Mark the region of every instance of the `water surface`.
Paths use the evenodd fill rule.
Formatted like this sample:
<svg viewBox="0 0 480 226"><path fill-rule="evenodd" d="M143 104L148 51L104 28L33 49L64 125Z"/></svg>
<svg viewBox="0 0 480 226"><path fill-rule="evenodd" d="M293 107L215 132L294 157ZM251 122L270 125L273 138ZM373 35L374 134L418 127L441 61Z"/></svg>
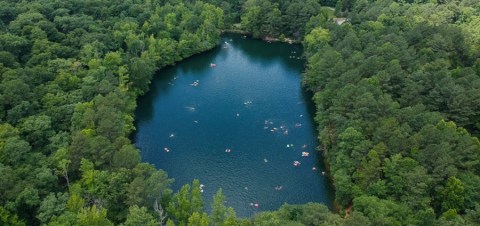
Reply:
<svg viewBox="0 0 480 226"><path fill-rule="evenodd" d="M175 181L173 188L176 192L180 187L196 178L203 184L203 196L208 208L217 189L222 188L227 200L226 205L234 208L238 216L247 217L258 211L278 209L283 203L298 204L310 202L321 202L331 206L333 195L328 179L321 174L324 169L322 157L314 150L317 145L315 125L313 121L314 111L310 97L301 87L300 83L304 62L301 58L301 46L278 43L268 43L232 35L223 36L222 44L211 51L192 57L173 66L160 70L152 82L149 93L139 99L136 115L137 132L135 136L136 144L141 151L143 161L154 164L157 168L165 170ZM308 152L310 156L302 156L302 152ZM296 160L301 165L294 166Z"/></svg>

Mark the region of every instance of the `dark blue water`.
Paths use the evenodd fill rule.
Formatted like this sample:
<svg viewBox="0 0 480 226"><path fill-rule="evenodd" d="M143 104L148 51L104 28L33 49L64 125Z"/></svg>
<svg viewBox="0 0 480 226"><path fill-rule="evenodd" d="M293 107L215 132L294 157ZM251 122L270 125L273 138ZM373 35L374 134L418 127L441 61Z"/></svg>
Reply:
<svg viewBox="0 0 480 226"><path fill-rule="evenodd" d="M310 202L322 202L331 207L333 192L328 180L322 173L324 169L322 157L314 150L317 145L315 125L313 121L314 111L309 95L302 90L300 83L304 62L299 58L302 50L300 45L292 45L277 43L268 43L232 35L223 37L222 44L213 50L193 57L179 63L175 66L160 70L153 81L149 92L139 99L136 115L137 132L135 136L136 144L141 151L143 160L167 171L170 177L176 178L173 189L177 190L183 185L191 182L195 178L205 185L203 195L207 206L211 203L212 197L219 188L223 188L223 193L227 198L227 205L233 207L239 216L246 217L258 211L278 209L283 203L298 204ZM294 167L294 161L300 162L300 166ZM310 156L302 156L302 152L308 152ZM260 207L251 206L252 203L258 203Z"/></svg>

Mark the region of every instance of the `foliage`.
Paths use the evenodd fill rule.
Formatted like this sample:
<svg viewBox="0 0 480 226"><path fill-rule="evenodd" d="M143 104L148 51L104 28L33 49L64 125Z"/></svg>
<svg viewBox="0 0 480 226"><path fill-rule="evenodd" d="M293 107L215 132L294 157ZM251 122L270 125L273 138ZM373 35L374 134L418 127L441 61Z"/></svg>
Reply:
<svg viewBox="0 0 480 226"><path fill-rule="evenodd" d="M184 2L174 1L64 1L37 0L26 2L11 1L0 3L0 170L3 176L0 180L0 200L1 220L6 224L49 225L106 225L123 223L127 225L148 224L158 224L153 204L158 201L165 202L172 192L169 188L172 181L165 172L156 170L153 166L140 162L140 155L128 137L134 129L133 118L136 98L147 91L151 79L158 68L173 64L182 59L213 48L220 39L220 30L223 26L223 13L221 9L207 3L191 1ZM202 199L195 201L197 206L203 205Z"/></svg>
<svg viewBox="0 0 480 226"><path fill-rule="evenodd" d="M431 1L408 3L413 1L356 1L345 0L337 2L336 15L348 15L348 21L342 25L328 23L318 26L304 37L305 54L308 58L307 69L303 81L306 88L315 93L314 98L317 108L315 120L319 123L320 138L336 189L336 201L342 209L353 207L353 213L360 213L374 225L426 225L463 224L474 225L478 223L473 216L478 205L478 191L471 190L478 185L480 149L478 120L480 104L476 101L480 79L477 64L479 53L473 22L480 13L479 3L471 1Z"/></svg>
<svg viewBox="0 0 480 226"><path fill-rule="evenodd" d="M0 224L11 225L159 225L476 225L480 219L480 60L480 4L476 1L441 1L291 0L179 1L175 0L153 1L75 1L32 0L34 1L0 1L0 175ZM336 201L345 217L332 213L322 204L284 205L277 211L259 213L250 220L237 218L234 210L223 205L225 198L220 190L213 199L211 215L205 213L198 180L172 195L171 182L166 173L140 161L140 155L127 136L134 130L133 119L136 98L146 92L156 70L214 47L219 41L221 29L239 27L257 37L290 37L303 42L308 60L303 81L304 87L313 92L317 111L315 119L319 126L319 136L336 190ZM341 27L333 22L334 15L349 17ZM322 6L336 6L334 10Z"/></svg>

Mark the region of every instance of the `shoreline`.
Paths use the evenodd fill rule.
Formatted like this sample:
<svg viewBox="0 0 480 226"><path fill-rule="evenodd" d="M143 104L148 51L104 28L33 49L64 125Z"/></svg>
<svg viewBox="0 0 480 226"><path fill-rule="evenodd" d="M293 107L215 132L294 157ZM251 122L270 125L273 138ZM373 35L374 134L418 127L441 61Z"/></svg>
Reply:
<svg viewBox="0 0 480 226"><path fill-rule="evenodd" d="M298 41L291 38L283 38L283 40L278 37L270 36L269 35L260 37L254 37L251 33L244 30L238 29L225 29L220 31L223 34L234 34L247 35L255 39L260 39L267 42L279 42L291 44L301 44L301 41Z"/></svg>

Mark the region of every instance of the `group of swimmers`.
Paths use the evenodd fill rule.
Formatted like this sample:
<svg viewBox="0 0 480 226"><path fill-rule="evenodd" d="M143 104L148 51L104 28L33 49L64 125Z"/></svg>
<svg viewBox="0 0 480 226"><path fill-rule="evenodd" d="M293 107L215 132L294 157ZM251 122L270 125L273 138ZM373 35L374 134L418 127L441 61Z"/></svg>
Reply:
<svg viewBox="0 0 480 226"><path fill-rule="evenodd" d="M312 167L312 170L315 171L318 169L316 167ZM327 173L324 171L321 172L322 176L323 176Z"/></svg>
<svg viewBox="0 0 480 226"><path fill-rule="evenodd" d="M289 58L297 59L301 59L302 58L294 55L289 55ZM290 53L295 54L296 54L296 51L293 51Z"/></svg>
<svg viewBox="0 0 480 226"><path fill-rule="evenodd" d="M284 135L288 135L289 131L287 127L282 125L278 128L273 126L273 122L269 121L270 120L265 120L264 127L263 127L265 130L270 129L271 132L282 131ZM298 128L302 126L302 124L300 123L296 123L295 126L295 128ZM272 127L270 127L271 125Z"/></svg>
<svg viewBox="0 0 480 226"><path fill-rule="evenodd" d="M302 153L302 157L308 157L310 153L308 152L303 151ZM288 148L292 148L295 146L292 144L287 144L286 147ZM303 144L305 145L302 145L303 150L304 149L308 147L307 144Z"/></svg>
<svg viewBox="0 0 480 226"><path fill-rule="evenodd" d="M195 86L195 87L199 85L199 80L197 80L190 84L191 86Z"/></svg>
<svg viewBox="0 0 480 226"><path fill-rule="evenodd" d="M269 120L265 120L264 123L264 129L267 129L274 124L273 122ZM282 125L278 128L286 135L288 134L288 129L284 126ZM301 165L300 161L295 160L293 163L293 167L297 167ZM302 157L308 157L310 153L305 151L301 152ZM190 111L195 111L195 107L185 107ZM295 144L287 144L286 147L289 148L293 148ZM279 130L277 127L272 127L271 131L273 132ZM230 153L232 149L229 148L225 149L225 153ZM303 149L307 148L309 146L306 144L304 144L300 147ZM302 124L300 123L296 123L295 126L297 128L302 126ZM192 85L196 86L200 83L196 80ZM248 105L252 103L252 101L247 101L243 104ZM282 186L276 186L275 189L277 190L281 190ZM171 150L166 147L164 149L165 152L171 152L169 151ZM315 171L318 169L314 166L311 170ZM172 138L176 136L172 133L169 137ZM267 163L268 161L265 157L263 162ZM324 171L321 171L322 175L326 175ZM239 115L240 117L239 113L236 113L237 118ZM198 123L198 120L193 122ZM301 118L304 115L300 115ZM203 188L202 191L203 193Z"/></svg>
<svg viewBox="0 0 480 226"><path fill-rule="evenodd" d="M289 131L287 127L282 125L278 128L276 127L272 127L270 130L271 132L282 131L284 135L288 135ZM270 127L268 126L273 125L273 122L269 121L270 120L265 120L264 125L264 129L269 129Z"/></svg>

